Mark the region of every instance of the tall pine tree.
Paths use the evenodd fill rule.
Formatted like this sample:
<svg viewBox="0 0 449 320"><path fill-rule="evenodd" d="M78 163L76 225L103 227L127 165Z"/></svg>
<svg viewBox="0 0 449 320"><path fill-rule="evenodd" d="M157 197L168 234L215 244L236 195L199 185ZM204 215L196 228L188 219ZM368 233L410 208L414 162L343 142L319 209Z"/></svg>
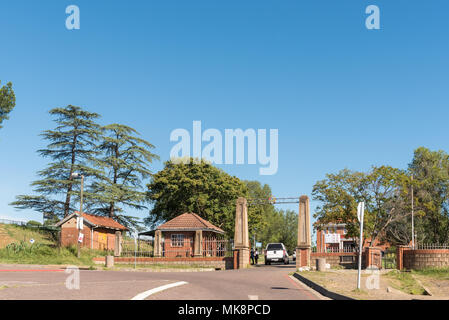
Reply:
<svg viewBox="0 0 449 320"><path fill-rule="evenodd" d="M144 180L151 176L150 164L159 157L150 151L155 148L151 143L138 137L138 132L134 129L125 125L117 124L113 124L103 127L103 135L97 150L103 155L95 161L96 166L102 169L103 173L100 179L96 180L92 185L90 192L92 196L89 206L89 211L97 214L111 217L128 227L140 229L139 225L138 218L123 214L125 208L130 208L140 210L146 209L146 191L143 184Z"/></svg>
<svg viewBox="0 0 449 320"><path fill-rule="evenodd" d="M97 113L91 113L79 107L70 105L64 108L57 108L50 110L50 114L56 118L57 127L53 130L46 130L40 135L49 142L47 149L37 150L40 155L52 160L48 167L37 173L42 179L32 182L36 195L19 195L11 205L19 209L31 209L54 217L61 218L66 216L74 210L73 202L79 200L79 187L80 181L72 177L73 173L78 172L87 178L97 176L101 173L89 166L96 154L95 143L101 133L101 127L94 121L100 117ZM90 195L87 191L84 196L88 199Z"/></svg>

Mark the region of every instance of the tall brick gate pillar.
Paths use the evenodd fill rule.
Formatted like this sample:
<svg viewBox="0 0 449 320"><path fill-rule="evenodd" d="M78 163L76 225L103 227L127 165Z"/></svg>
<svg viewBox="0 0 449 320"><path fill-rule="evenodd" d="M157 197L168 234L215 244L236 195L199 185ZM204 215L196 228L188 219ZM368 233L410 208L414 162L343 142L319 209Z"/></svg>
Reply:
<svg viewBox="0 0 449 320"><path fill-rule="evenodd" d="M154 241L154 257L162 257L162 234L160 230L156 230L155 232Z"/></svg>
<svg viewBox="0 0 449 320"><path fill-rule="evenodd" d="M203 240L202 239L202 230L198 230L195 232L194 247L194 257L201 257L203 256L202 245Z"/></svg>
<svg viewBox="0 0 449 320"><path fill-rule="evenodd" d="M238 250L238 264L239 268L246 268L249 264L249 242L248 225L247 202L246 198L240 197L237 199L236 206L235 229L234 241L235 249Z"/></svg>
<svg viewBox="0 0 449 320"><path fill-rule="evenodd" d="M304 195L300 197L299 204L298 229L298 241L296 251L296 268L305 267L310 267L311 240L310 227L310 207L309 198Z"/></svg>

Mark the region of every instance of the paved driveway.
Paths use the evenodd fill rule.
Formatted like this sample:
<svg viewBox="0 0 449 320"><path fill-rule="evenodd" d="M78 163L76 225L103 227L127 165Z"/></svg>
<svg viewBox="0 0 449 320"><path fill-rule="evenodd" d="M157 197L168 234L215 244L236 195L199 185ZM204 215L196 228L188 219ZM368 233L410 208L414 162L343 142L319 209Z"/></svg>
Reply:
<svg viewBox="0 0 449 320"><path fill-rule="evenodd" d="M171 273L136 271L80 271L80 290L70 290L66 288L66 281L70 274L66 274L64 270L46 269L35 267L5 270L5 267L0 266L0 299L98 299L102 300L131 299L139 294L171 284L166 290L148 295L145 299L190 300L246 300L250 299L295 300L301 300L318 299L311 291L288 275L296 270L294 264L288 265L260 265L249 269L205 272L172 272ZM179 286L172 285L179 282Z"/></svg>

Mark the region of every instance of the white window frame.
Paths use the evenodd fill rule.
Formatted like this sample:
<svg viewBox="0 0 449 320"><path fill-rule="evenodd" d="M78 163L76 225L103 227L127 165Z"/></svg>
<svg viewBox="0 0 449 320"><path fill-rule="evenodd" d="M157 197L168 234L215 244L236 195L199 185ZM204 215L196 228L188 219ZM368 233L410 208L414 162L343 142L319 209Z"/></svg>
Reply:
<svg viewBox="0 0 449 320"><path fill-rule="evenodd" d="M183 247L184 245L184 241L185 237L184 234L171 234L171 247Z"/></svg>

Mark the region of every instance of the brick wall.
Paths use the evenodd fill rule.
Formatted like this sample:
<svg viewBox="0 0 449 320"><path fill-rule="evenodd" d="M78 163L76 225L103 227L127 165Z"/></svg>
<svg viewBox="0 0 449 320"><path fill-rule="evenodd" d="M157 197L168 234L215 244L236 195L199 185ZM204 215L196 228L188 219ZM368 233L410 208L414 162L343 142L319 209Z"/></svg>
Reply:
<svg viewBox="0 0 449 320"><path fill-rule="evenodd" d="M337 252L339 253L311 253L311 267L316 267L316 258L325 258L327 263L332 267L338 266L342 266L346 268L357 268L358 254L353 252L349 253ZM364 258L362 261L363 262Z"/></svg>
<svg viewBox="0 0 449 320"><path fill-rule="evenodd" d="M431 250L402 250L402 265L404 269L415 269L415 270L433 267L449 267L449 249L433 249Z"/></svg>
<svg viewBox="0 0 449 320"><path fill-rule="evenodd" d="M126 257L114 257L114 264L132 264L136 261L137 264L171 264L169 265L177 264L197 266L208 268L213 268L225 270L226 269L234 269L234 257L219 257L187 258L152 258L146 257L142 258ZM99 264L105 264L105 257L99 257L93 259L94 263Z"/></svg>

